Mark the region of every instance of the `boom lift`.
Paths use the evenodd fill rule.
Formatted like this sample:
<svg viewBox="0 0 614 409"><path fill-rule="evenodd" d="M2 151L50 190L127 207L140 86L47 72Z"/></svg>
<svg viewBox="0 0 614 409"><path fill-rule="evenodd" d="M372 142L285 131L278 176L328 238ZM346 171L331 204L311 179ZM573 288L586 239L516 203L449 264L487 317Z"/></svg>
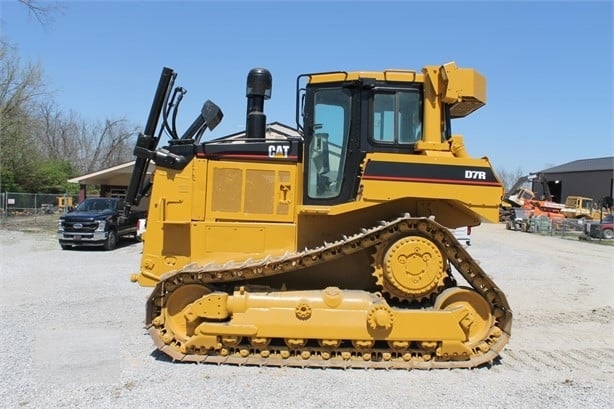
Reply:
<svg viewBox="0 0 614 409"><path fill-rule="evenodd" d="M267 138L264 101L271 97L272 77L268 70L256 67L247 75L247 113L245 138L226 137L200 142L202 134L222 120L221 110L208 100L190 128L180 138L173 125L182 91L171 91L176 73L164 67L145 130L137 141L135 169L126 200L133 206L145 195L151 196L140 270L131 280L154 288L146 304L146 326L157 347L174 360L218 364L333 367L426 368L472 367L495 360L511 334L512 312L503 293L448 229L497 220L503 189L487 158L470 158L461 136L451 134L451 119L466 117L486 103L486 80L477 71L450 64L423 67L422 71L390 70L375 72L328 72L299 75L297 79L296 106L297 137ZM148 161L156 162L152 181L144 182ZM167 147L157 148L164 129L171 135ZM155 132L161 115L161 131ZM459 284L452 270L459 272Z"/></svg>

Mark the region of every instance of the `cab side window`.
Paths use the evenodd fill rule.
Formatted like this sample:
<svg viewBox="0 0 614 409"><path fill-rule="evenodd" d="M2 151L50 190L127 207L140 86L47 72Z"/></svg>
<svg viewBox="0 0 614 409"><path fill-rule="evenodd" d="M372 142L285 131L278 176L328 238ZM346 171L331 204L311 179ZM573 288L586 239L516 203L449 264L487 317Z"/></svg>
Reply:
<svg viewBox="0 0 614 409"><path fill-rule="evenodd" d="M387 144L399 144L403 145L414 144L422 138L422 106L420 93L416 90L378 90L373 94L372 115L372 133L371 137L373 142Z"/></svg>

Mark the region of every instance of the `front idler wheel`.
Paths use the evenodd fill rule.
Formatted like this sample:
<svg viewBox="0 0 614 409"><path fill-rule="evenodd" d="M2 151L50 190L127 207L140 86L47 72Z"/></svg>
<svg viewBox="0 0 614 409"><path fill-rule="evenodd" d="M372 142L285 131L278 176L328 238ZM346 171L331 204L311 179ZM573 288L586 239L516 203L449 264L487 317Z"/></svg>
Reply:
<svg viewBox="0 0 614 409"><path fill-rule="evenodd" d="M487 338L494 323L494 318L489 303L478 293L470 288L460 287L455 287L443 291L437 298L434 307L435 310L453 310L459 307L463 307L467 310L468 314L461 320L460 325L465 332L467 337L465 344L470 347L476 347Z"/></svg>
<svg viewBox="0 0 614 409"><path fill-rule="evenodd" d="M199 284L186 284L179 287L168 295L165 305L162 309L162 314L165 328L172 333L175 339L182 342L186 342L190 337L194 335L196 327L201 323L200 320L189 321L185 314L191 304L202 297L211 292L207 287Z"/></svg>

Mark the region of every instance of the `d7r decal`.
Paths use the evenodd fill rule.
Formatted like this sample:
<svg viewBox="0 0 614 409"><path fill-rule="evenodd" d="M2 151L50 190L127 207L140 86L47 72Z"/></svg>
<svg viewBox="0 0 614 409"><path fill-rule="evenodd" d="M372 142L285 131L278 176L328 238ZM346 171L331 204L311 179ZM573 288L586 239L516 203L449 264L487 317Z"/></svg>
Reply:
<svg viewBox="0 0 614 409"><path fill-rule="evenodd" d="M465 179L480 180L486 180L486 173L485 171L465 170Z"/></svg>

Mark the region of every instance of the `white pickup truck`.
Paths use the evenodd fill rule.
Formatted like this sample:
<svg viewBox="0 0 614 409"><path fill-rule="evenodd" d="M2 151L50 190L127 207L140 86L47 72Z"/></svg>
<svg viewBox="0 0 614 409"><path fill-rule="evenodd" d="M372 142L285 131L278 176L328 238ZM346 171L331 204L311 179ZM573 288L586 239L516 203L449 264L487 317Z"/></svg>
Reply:
<svg viewBox="0 0 614 409"><path fill-rule="evenodd" d="M470 235L471 237L471 226L462 226L464 227L459 227L455 229L450 229L454 235L457 240L462 244L467 245L465 246L470 246L471 244Z"/></svg>

